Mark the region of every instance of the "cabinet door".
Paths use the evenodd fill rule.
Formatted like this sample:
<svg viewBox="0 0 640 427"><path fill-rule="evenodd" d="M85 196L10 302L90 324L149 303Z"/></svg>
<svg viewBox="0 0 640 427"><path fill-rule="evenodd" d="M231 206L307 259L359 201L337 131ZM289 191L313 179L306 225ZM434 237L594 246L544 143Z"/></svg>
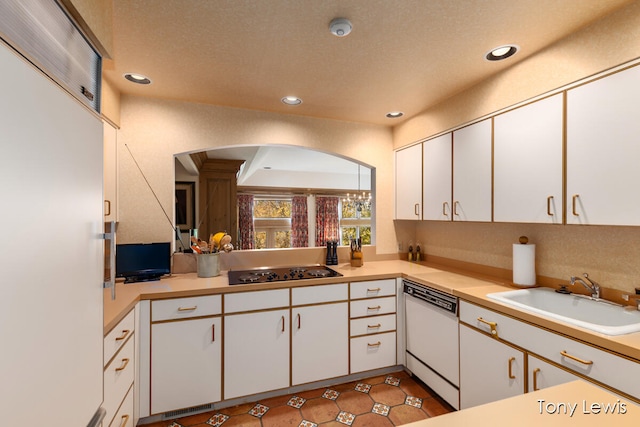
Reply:
<svg viewBox="0 0 640 427"><path fill-rule="evenodd" d="M463 409L522 394L525 390L524 353L495 339L474 330L464 325L460 325L460 407Z"/></svg>
<svg viewBox="0 0 640 427"><path fill-rule="evenodd" d="M453 132L453 221L484 221L488 222L492 220L492 119L488 119Z"/></svg>
<svg viewBox="0 0 640 427"><path fill-rule="evenodd" d="M528 355L528 391L531 392L576 380L580 378L566 370L560 368L554 365L548 363L532 355Z"/></svg>
<svg viewBox="0 0 640 427"><path fill-rule="evenodd" d="M422 144L418 144L408 148L400 150L395 153L396 157L395 171L396 185L396 219L412 219L417 220L421 219L422 193Z"/></svg>
<svg viewBox="0 0 640 427"><path fill-rule="evenodd" d="M104 121L103 128L103 136L104 166L103 175L104 173L104 200L105 204L104 211L104 215L105 221L118 221L117 208L117 184L118 180L117 163L117 130L110 124Z"/></svg>
<svg viewBox="0 0 640 427"><path fill-rule="evenodd" d="M349 332L348 303L344 303L310 306L292 309L292 385L296 385L341 376L348 374L349 343Z"/></svg>
<svg viewBox="0 0 640 427"><path fill-rule="evenodd" d="M214 402L221 400L221 349L222 335L221 318L204 318L202 319L184 320L153 324L151 330L151 410L153 414Z"/></svg>
<svg viewBox="0 0 640 427"><path fill-rule="evenodd" d="M224 355L224 398L228 399L288 387L289 381L290 344L289 337L289 309L278 310L225 316L224 323L225 338Z"/></svg>
<svg viewBox="0 0 640 427"><path fill-rule="evenodd" d="M559 94L496 116L494 120L494 221L501 222L562 223L563 192L563 95Z"/></svg>
<svg viewBox="0 0 640 427"><path fill-rule="evenodd" d="M423 178L423 219L428 220L441 220L450 221L452 212L451 204L452 178L452 133L448 133L439 137L423 142L423 163L424 167Z"/></svg>
<svg viewBox="0 0 640 427"><path fill-rule="evenodd" d="M640 181L640 169L637 162L640 157L640 146L637 142L640 131L638 116L640 109L640 66L632 68L567 91L567 224L640 225L640 202L637 196L637 186Z"/></svg>

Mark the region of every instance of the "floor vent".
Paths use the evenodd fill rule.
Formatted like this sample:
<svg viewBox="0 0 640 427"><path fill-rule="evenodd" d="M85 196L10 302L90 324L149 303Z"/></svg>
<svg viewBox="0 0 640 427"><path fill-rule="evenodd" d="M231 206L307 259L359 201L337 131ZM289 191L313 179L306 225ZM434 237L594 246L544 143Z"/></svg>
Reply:
<svg viewBox="0 0 640 427"><path fill-rule="evenodd" d="M175 418L176 417L203 411L210 410L213 408L213 404L207 404L184 409L167 412L163 414L163 419Z"/></svg>

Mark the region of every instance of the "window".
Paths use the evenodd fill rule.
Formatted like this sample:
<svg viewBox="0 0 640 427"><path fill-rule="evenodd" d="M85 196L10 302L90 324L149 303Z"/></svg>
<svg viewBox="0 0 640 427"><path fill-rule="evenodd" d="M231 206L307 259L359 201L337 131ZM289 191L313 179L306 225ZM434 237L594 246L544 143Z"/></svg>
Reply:
<svg viewBox="0 0 640 427"><path fill-rule="evenodd" d="M254 201L254 211L255 249L278 248L287 248L291 247L291 216L292 204L291 199L283 198L256 198Z"/></svg>
<svg viewBox="0 0 640 427"><path fill-rule="evenodd" d="M350 246L350 240L355 238L360 237L363 245L371 245L371 203L360 204L353 200L350 201L343 199L340 204L340 218L341 240L341 245L346 246Z"/></svg>

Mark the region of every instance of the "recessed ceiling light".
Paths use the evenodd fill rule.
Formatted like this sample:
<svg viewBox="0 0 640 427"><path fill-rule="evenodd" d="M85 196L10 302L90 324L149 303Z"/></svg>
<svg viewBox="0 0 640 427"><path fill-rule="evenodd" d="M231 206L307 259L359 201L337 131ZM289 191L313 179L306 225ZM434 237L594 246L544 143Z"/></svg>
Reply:
<svg viewBox="0 0 640 427"><path fill-rule="evenodd" d="M386 114L387 119L388 118L398 118L403 116L404 114L403 112L399 111L393 111Z"/></svg>
<svg viewBox="0 0 640 427"><path fill-rule="evenodd" d="M302 103L302 99L299 98L294 96L286 96L281 99L281 101L285 104L294 106L299 105Z"/></svg>
<svg viewBox="0 0 640 427"><path fill-rule="evenodd" d="M520 49L517 45L503 45L505 46L500 46L491 50L485 54L485 59L491 61L496 61L503 60L512 56Z"/></svg>
<svg viewBox="0 0 640 427"><path fill-rule="evenodd" d="M134 83L147 85L146 84L151 84L151 80L147 77L143 75L135 73L124 73L124 78Z"/></svg>

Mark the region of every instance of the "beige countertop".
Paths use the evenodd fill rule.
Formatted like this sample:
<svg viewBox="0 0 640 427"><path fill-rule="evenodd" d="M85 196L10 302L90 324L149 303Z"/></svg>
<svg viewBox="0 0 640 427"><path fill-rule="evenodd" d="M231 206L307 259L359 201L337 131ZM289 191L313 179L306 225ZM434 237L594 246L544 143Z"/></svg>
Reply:
<svg viewBox="0 0 640 427"><path fill-rule="evenodd" d="M253 284L229 286L226 271L221 271L221 275L210 278L198 278L196 273L179 274L153 282L129 284L116 283L117 300L111 300L110 289L105 289L104 300L104 334L108 333L140 300L157 299L270 289L321 284L339 283L352 280L360 281L404 277L454 295L460 298L564 335L590 343L636 360L640 362L640 333L617 336L608 336L570 325L559 321L518 310L486 298L488 293L513 289L505 281L470 273L445 271L444 267L398 260L366 262L362 267L351 267L349 263L343 263L332 267L343 275L342 277L280 282L264 284Z"/></svg>
<svg viewBox="0 0 640 427"><path fill-rule="evenodd" d="M617 427L628 426L637 426L640 422L640 406L584 381L580 380L475 407L408 424L402 427L465 427L469 426L496 427L527 427L582 426L586 427L593 426L613 425Z"/></svg>

